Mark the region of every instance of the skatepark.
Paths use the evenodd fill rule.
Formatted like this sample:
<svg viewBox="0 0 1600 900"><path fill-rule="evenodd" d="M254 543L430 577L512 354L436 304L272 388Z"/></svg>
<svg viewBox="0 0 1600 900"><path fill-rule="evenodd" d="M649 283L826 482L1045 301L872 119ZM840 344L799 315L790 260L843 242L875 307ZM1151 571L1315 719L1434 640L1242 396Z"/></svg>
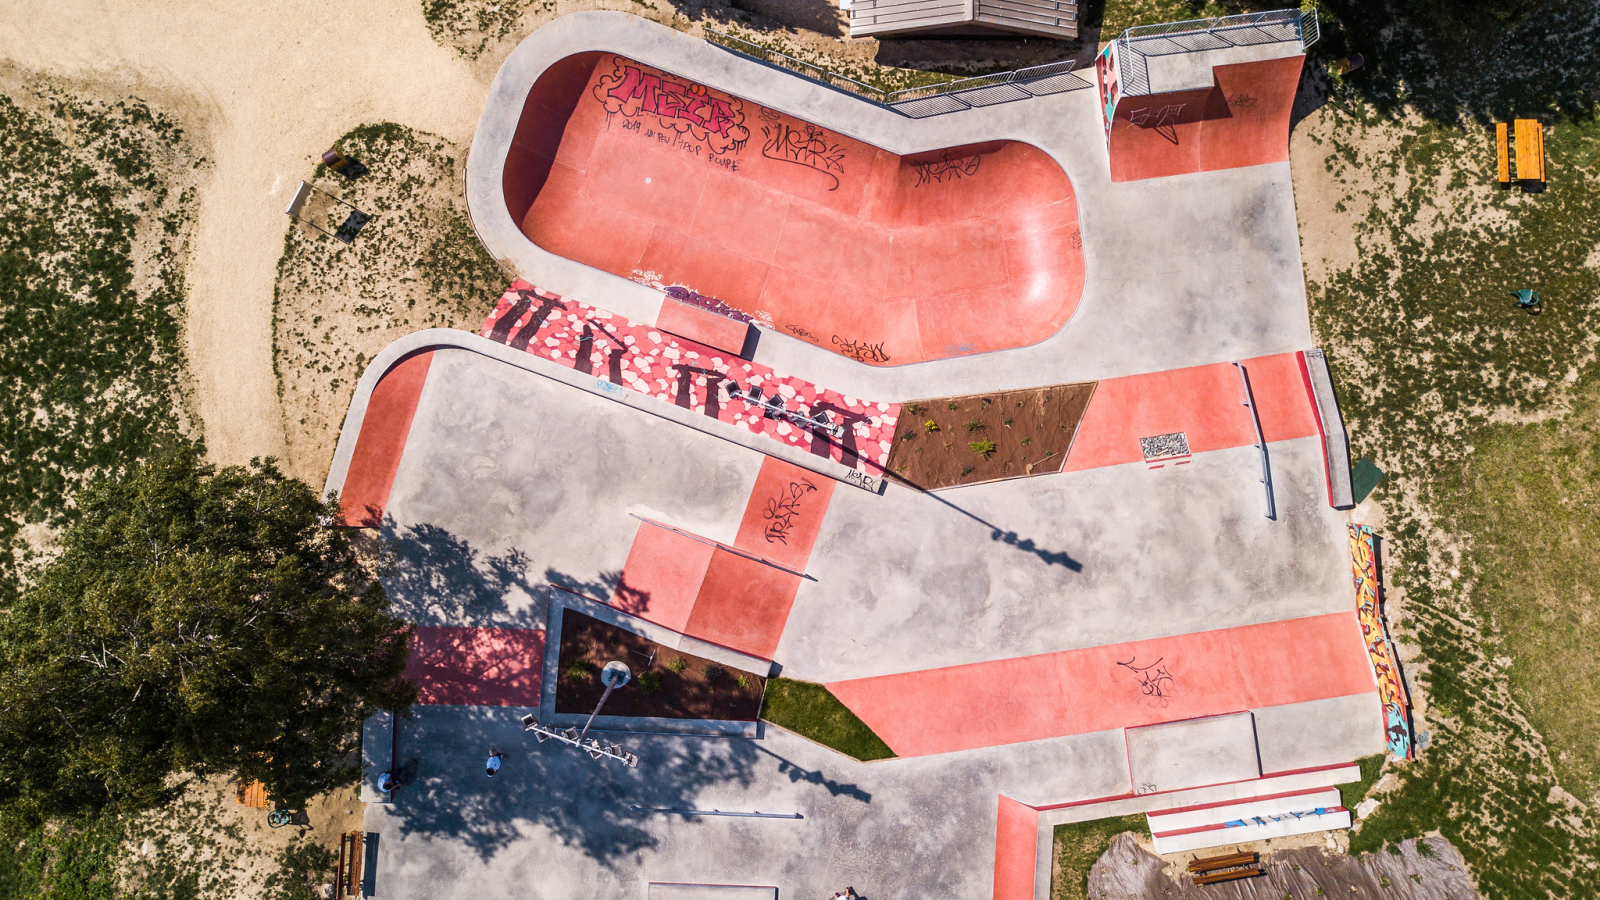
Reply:
<svg viewBox="0 0 1600 900"><path fill-rule="evenodd" d="M1288 116L1308 35L1282 30L1230 47L1113 43L1078 88L917 119L623 13L581 13L554 20L511 52L490 90L467 166L467 197L479 238L517 276L501 297L485 297L481 331L420 330L377 355L355 389L327 486L341 496L347 525L380 529L394 549L389 599L418 628L411 669L422 695L409 720L374 717L364 738L376 897L823 897L849 883L864 897L1048 898L1052 828L1067 822L1144 812L1159 852L1173 853L1350 825L1333 785L1353 779L1356 758L1410 749L1356 585L1375 563L1349 525L1349 458L1327 367L1310 334L1287 155ZM636 717L609 706L592 731L637 757L629 767L526 732L524 718L563 728L588 718L558 710L562 621L587 617L740 674L821 684L891 748L895 758L864 763L764 721ZM960 399L1087 397L1047 423L1061 451L1022 441L1000 476L968 479L1004 424L951 419ZM953 458L949 483L914 485L899 462L924 449ZM378 774L414 762L407 787L389 798L374 789ZM488 747L507 754L498 778L478 774Z"/></svg>

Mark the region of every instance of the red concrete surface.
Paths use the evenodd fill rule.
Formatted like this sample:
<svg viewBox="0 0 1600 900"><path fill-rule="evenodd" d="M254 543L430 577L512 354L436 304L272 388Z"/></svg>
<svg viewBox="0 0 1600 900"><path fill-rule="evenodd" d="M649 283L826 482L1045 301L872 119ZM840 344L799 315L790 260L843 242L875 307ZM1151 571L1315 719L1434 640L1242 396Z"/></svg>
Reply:
<svg viewBox="0 0 1600 900"><path fill-rule="evenodd" d="M804 571L826 513L836 482L777 458L765 457L740 524L734 546L800 572Z"/></svg>
<svg viewBox="0 0 1600 900"><path fill-rule="evenodd" d="M1144 460L1139 438L1184 431L1193 453L1255 444L1255 432L1236 367L1229 363L1216 364L1101 380L1082 419L1062 471L1077 471ZM1304 388L1296 354L1288 353L1242 361L1247 371L1265 439L1269 442L1319 435L1313 407Z"/></svg>
<svg viewBox="0 0 1600 900"><path fill-rule="evenodd" d="M344 524L350 526L375 527L380 525L431 361L432 351L423 351L404 358L383 375L371 394L340 496Z"/></svg>
<svg viewBox="0 0 1600 900"><path fill-rule="evenodd" d="M993 900L1031 900L1034 896L1037 846L1038 810L999 794L996 836Z"/></svg>
<svg viewBox="0 0 1600 900"><path fill-rule="evenodd" d="M673 298L666 297L656 321L657 328L713 348L722 350L736 356L741 355L749 330L748 324Z"/></svg>
<svg viewBox="0 0 1600 900"><path fill-rule="evenodd" d="M420 704L452 705L539 706L545 631L531 629L429 627L417 627L404 676L418 683Z"/></svg>
<svg viewBox="0 0 1600 900"><path fill-rule="evenodd" d="M551 252L636 281L679 284L770 322L775 328L872 365L898 364L1035 343L1061 328L1074 311L1083 287L1084 269L1074 193L1066 174L1047 154L1027 144L996 140L904 157L620 57L585 54L564 60L543 74L530 92L503 173L508 210L531 240Z"/></svg>
<svg viewBox="0 0 1600 900"><path fill-rule="evenodd" d="M685 631L717 546L641 521L617 587L608 603L615 608L651 621L681 633Z"/></svg>
<svg viewBox="0 0 1600 900"><path fill-rule="evenodd" d="M1117 102L1107 138L1112 181L1118 182L1287 161L1290 116L1304 58L1297 55L1283 58L1213 67L1214 84L1208 89L1141 96L1122 96Z"/></svg>
<svg viewBox="0 0 1600 900"><path fill-rule="evenodd" d="M684 633L766 659L772 659L800 584L800 578L786 570L718 548L714 554L694 603L694 607Z"/></svg>
<svg viewBox="0 0 1600 900"><path fill-rule="evenodd" d="M1284 704L1374 692L1374 686L1355 613L1348 612L1039 655L831 683L826 686L902 758L1166 722Z"/></svg>

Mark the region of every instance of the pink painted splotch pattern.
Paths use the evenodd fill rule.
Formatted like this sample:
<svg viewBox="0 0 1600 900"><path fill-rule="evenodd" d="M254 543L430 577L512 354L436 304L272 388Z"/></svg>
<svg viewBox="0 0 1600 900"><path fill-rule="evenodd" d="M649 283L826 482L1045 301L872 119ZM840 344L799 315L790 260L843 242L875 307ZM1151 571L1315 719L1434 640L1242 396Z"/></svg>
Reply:
<svg viewBox="0 0 1600 900"><path fill-rule="evenodd" d="M628 318L534 287L521 279L513 282L484 323L481 335L620 387L682 407L861 470L882 472L890 451L900 408L899 404L866 401L826 389L725 352L634 322ZM844 439L833 440L785 421L765 417L760 406L728 395L722 386L732 380L743 395L752 384L769 397L775 392L785 398L787 408L812 414L824 409L846 426Z"/></svg>

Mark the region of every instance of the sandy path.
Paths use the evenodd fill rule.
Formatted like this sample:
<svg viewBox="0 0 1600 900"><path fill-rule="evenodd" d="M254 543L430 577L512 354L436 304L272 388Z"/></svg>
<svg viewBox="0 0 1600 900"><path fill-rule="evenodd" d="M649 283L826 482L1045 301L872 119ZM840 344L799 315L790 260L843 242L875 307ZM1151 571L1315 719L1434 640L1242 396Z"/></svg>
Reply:
<svg viewBox="0 0 1600 900"><path fill-rule="evenodd" d="M59 0L51 4L0 0L0 56L29 69L83 80L115 80L148 99L172 107L209 131L213 168L203 182L189 283L186 342L210 456L219 463L239 463L257 455L284 456L285 441L272 362L272 302L276 268L288 222L282 212L294 188L334 139L358 124L390 120L468 144L486 92L488 77L431 40L416 0L375 0L347 8L315 0L209 0L205 4L184 0Z"/></svg>

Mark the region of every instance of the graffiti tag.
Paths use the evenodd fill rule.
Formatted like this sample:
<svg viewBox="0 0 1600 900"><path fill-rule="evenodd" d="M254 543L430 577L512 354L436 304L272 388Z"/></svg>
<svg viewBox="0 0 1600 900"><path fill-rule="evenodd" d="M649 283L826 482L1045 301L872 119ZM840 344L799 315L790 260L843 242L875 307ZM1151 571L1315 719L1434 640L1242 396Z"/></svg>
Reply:
<svg viewBox="0 0 1600 900"><path fill-rule="evenodd" d="M1117 661L1117 665L1127 669L1136 677L1139 688L1146 697L1163 698L1167 697L1175 686L1174 678L1163 664L1164 657L1144 666L1135 665L1136 657L1126 662Z"/></svg>
<svg viewBox="0 0 1600 900"><path fill-rule="evenodd" d="M780 123L761 126L765 140L762 149L762 155L767 158L807 167L831 179L832 185L828 191L838 190L839 182L838 174L844 174L844 159L848 150L843 144L829 142L827 133L813 125L805 124L799 128Z"/></svg>
<svg viewBox="0 0 1600 900"><path fill-rule="evenodd" d="M860 362L886 363L891 359L884 349L884 342L872 344L843 338L835 334L832 338L832 343L839 348L839 352Z"/></svg>
<svg viewBox="0 0 1600 900"><path fill-rule="evenodd" d="M1245 109L1252 108L1258 105L1259 100L1253 96L1246 93L1232 95L1227 97L1227 102L1230 108L1241 109Z"/></svg>
<svg viewBox="0 0 1600 900"><path fill-rule="evenodd" d="M975 155L968 157L954 158L954 150L944 150L937 161L916 163L913 167L917 175L917 180L914 187L919 187L927 183L942 183L946 180L954 180L975 175L979 168L981 156Z"/></svg>
<svg viewBox="0 0 1600 900"><path fill-rule="evenodd" d="M796 336L816 343L820 340L813 334L807 330L799 326L793 325L784 325L786 329Z"/></svg>
<svg viewBox="0 0 1600 900"><path fill-rule="evenodd" d="M768 523L764 533L767 543L781 543L786 545L795 520L801 514L800 503L805 494L816 490L816 486L806 479L792 482L776 496L767 500L764 516Z"/></svg>
<svg viewBox="0 0 1600 900"><path fill-rule="evenodd" d="M1187 104L1169 104L1161 107L1146 107L1130 111L1129 120L1131 124L1141 127L1153 127L1158 128L1176 124L1178 118Z"/></svg>
<svg viewBox="0 0 1600 900"><path fill-rule="evenodd" d="M680 82L664 74L646 71L619 58L612 58L612 71L600 77L593 90L593 95L611 115L620 114L628 118L649 114L657 115L660 128L688 135L706 146L712 154L738 152L750 138L740 100L712 95L704 86L689 82Z"/></svg>

